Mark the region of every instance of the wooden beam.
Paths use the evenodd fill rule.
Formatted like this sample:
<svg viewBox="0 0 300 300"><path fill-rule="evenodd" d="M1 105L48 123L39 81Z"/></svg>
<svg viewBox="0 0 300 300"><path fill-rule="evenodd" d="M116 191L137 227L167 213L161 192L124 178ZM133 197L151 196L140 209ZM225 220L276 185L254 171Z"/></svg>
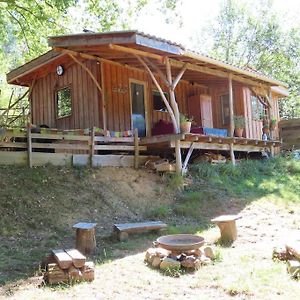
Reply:
<svg viewBox="0 0 300 300"><path fill-rule="evenodd" d="M194 142L192 142L187 154L185 160L183 164L182 170L182 174L184 174L187 168L188 163L194 149Z"/></svg>
<svg viewBox="0 0 300 300"><path fill-rule="evenodd" d="M95 153L95 127L93 126L91 130L90 148L90 165L92 168L93 157Z"/></svg>
<svg viewBox="0 0 300 300"><path fill-rule="evenodd" d="M72 54L70 53L67 54L78 64L87 72L93 81L100 92L102 95L102 89L99 84L97 80L91 71L81 62Z"/></svg>
<svg viewBox="0 0 300 300"><path fill-rule="evenodd" d="M105 76L104 73L103 62L101 62L100 65L101 82L102 90L101 96L102 98L102 112L103 124L103 128L106 132L107 128L107 108L106 101L105 86L104 81L105 83L104 76Z"/></svg>
<svg viewBox="0 0 300 300"><path fill-rule="evenodd" d="M230 122L230 126L229 133L230 137L233 137L234 135L234 115L233 98L233 93L232 80L232 76L233 75L229 74L228 79L228 84L229 102L229 110Z"/></svg>
<svg viewBox="0 0 300 300"><path fill-rule="evenodd" d="M194 149L207 150L231 151L230 150L230 145L228 144L207 143L203 142L195 142L194 145ZM234 147L234 151L247 152L260 152L266 148L262 146L240 145L235 145ZM192 142L180 141L180 145L182 149L189 149ZM172 148L176 147L175 146L175 142L173 141L168 145Z"/></svg>
<svg viewBox="0 0 300 300"><path fill-rule="evenodd" d="M167 79L165 75L163 73L159 68L158 66L157 66L148 59L146 58L144 58L148 65L150 65L160 77L163 81L167 87L169 87L169 83L170 84Z"/></svg>
<svg viewBox="0 0 300 300"><path fill-rule="evenodd" d="M228 78L228 72L215 69L203 66L195 65L190 63L186 63L187 70L189 70L206 74L212 75L218 77L224 78ZM232 73L232 79L235 81L243 83L247 85L254 86L263 87L268 88L269 86L260 82L250 79L237 75L233 75ZM177 60L172 59L170 60L171 66L173 66L179 68L183 67L185 63L177 61Z"/></svg>
<svg viewBox="0 0 300 300"><path fill-rule="evenodd" d="M27 150L28 160L28 164L29 168L32 168L32 144L31 129L29 124L28 123L27 130Z"/></svg>
<svg viewBox="0 0 300 300"><path fill-rule="evenodd" d="M139 129L135 128L134 133L134 168L137 169L138 169L139 165L139 143L138 130Z"/></svg>
<svg viewBox="0 0 300 300"><path fill-rule="evenodd" d="M141 63L149 74L157 88L163 100L170 115L174 128L175 132L178 133L178 129L176 119L173 110L170 105L164 94L164 93L161 87L156 79L154 75L148 66L144 61L142 58L137 55L135 55L136 57Z"/></svg>
<svg viewBox="0 0 300 300"><path fill-rule="evenodd" d="M182 68L174 80L172 84L172 89L176 90L175 89L177 85L181 79L183 75L187 68L187 64L184 64Z"/></svg>
<svg viewBox="0 0 300 300"><path fill-rule="evenodd" d="M185 66L189 70L200 72L202 73L224 78L228 78L228 72L226 71L217 70L217 68L211 68L203 66L196 65L191 63L182 62L174 59L170 59L170 65L178 68L182 68ZM145 57L151 58L157 60L162 63L163 63L166 57L159 55L147 52L118 45L110 44L110 48L122 52L129 53L140 56ZM235 81L247 84L248 85L268 88L270 84L267 84L243 77L243 75L232 75L232 79ZM263 81L263 79L254 78L257 80Z"/></svg>
<svg viewBox="0 0 300 300"><path fill-rule="evenodd" d="M185 136L186 135L179 133L181 134L173 134L153 136L151 137L141 138L140 143L140 145L144 145L159 144L173 141L178 140L183 140Z"/></svg>
<svg viewBox="0 0 300 300"><path fill-rule="evenodd" d="M129 53L131 54L140 56L154 59L158 60L161 62L165 61L163 56L152 53L147 52L131 48L126 47L113 44L109 44L109 48L112 50L114 50Z"/></svg>

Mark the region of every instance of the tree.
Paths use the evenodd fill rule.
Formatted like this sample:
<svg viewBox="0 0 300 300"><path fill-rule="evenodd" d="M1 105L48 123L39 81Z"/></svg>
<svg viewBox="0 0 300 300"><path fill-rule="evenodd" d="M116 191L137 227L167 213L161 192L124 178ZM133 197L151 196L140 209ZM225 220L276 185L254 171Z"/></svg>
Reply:
<svg viewBox="0 0 300 300"><path fill-rule="evenodd" d="M287 83L290 88L290 96L285 100L280 103L280 112L282 117L300 117L300 71L298 62L300 54L300 30L299 26L294 28L284 29L280 21L272 9L272 1L268 0L264 0L258 1L257 5L250 4L256 9L251 8L247 3L234 0L226 0L223 3L215 24L205 29L204 34L205 38L212 37L213 41L209 51L212 56L238 66L263 72L265 74Z"/></svg>

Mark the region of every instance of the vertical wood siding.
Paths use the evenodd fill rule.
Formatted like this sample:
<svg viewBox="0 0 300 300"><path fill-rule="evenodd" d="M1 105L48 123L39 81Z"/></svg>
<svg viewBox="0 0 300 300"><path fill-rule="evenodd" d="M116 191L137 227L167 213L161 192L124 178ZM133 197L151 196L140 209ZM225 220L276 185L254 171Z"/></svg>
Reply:
<svg viewBox="0 0 300 300"><path fill-rule="evenodd" d="M32 92L32 122L35 124L46 124L52 128L67 129L87 128L92 126L103 127L102 96L95 84L85 70L75 63L66 68L62 76L51 73L37 80ZM146 98L149 102L145 104L147 111L149 123L149 132L160 119L167 121L171 121L168 112L161 112L153 110L153 103L152 92L157 89L150 77L144 70L139 70L123 67L115 64L103 63L103 74L104 92L103 96L106 102L107 130L122 131L131 130L131 114L130 81L143 82L146 84ZM213 126L216 128L227 128L222 123L220 96L228 93L228 86L224 84L211 85L207 88L181 80L177 86L175 92L180 112L187 115L189 111L189 103L188 98L196 95L207 94L211 96L212 102ZM238 84L233 85L234 107L234 113L237 115L243 115L246 119L246 126L243 137L260 139L262 126L261 121L252 120L251 104L250 99L251 94L250 89ZM72 93L72 115L61 119L56 119L56 108L55 91L70 85ZM96 61L87 60L83 62L91 71L101 85L101 75L100 66ZM279 119L278 110L278 101L274 97L273 101L274 113ZM169 92L167 88L159 78L158 81L165 92Z"/></svg>
<svg viewBox="0 0 300 300"><path fill-rule="evenodd" d="M45 124L53 128L68 129L87 128L93 126L97 126L102 127L102 116L100 107L102 102L100 93L92 80L85 70L83 70L78 64L73 64L65 70L63 75L59 76L54 73L50 73L46 76L38 79L33 89L31 102L32 108L32 122L35 124ZM55 95L56 91L67 86L71 86L72 104L72 115L64 118L56 118L56 102ZM96 62L87 60L84 63L87 68L89 68L98 81L101 82L100 73L100 66Z"/></svg>

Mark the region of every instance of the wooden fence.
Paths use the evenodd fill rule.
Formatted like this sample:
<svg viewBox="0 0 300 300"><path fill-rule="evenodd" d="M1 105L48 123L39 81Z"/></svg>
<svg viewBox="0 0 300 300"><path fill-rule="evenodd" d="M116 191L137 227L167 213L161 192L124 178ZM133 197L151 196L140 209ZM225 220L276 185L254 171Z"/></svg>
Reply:
<svg viewBox="0 0 300 300"><path fill-rule="evenodd" d="M136 169L140 164L145 162L148 157L139 155L141 151L146 151L148 147L139 145L139 138L136 130L133 137L114 137L98 136L93 127L89 130L77 130L61 131L46 129L41 129L41 133L35 133L31 130L27 129L12 129L0 128L0 164L13 165L13 164L33 166L38 166L48 164L56 165L99 166L120 166L129 167L134 166Z"/></svg>
<svg viewBox="0 0 300 300"><path fill-rule="evenodd" d="M279 122L279 124L280 136L283 142L283 144L282 148L286 150L296 149L300 149L300 119L292 119L288 120L283 120Z"/></svg>

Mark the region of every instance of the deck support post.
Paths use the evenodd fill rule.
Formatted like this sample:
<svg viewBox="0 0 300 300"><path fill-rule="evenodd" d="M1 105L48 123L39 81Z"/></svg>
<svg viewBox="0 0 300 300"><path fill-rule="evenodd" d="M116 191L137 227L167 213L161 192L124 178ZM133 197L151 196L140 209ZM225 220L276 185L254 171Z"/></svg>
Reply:
<svg viewBox="0 0 300 300"><path fill-rule="evenodd" d="M32 168L32 143L31 128L29 123L28 122L27 129L27 148L28 160L28 164L29 168Z"/></svg>
<svg viewBox="0 0 300 300"><path fill-rule="evenodd" d="M175 96L175 89L178 83L182 77L187 68L186 64L184 65L174 80L172 78L171 67L170 62L168 57L165 58L166 72L166 77L162 72L157 70L158 68L149 61L149 60L141 58L139 55L135 54L134 55L145 68L149 74L157 88L166 106L171 118L175 133L177 134L180 133L180 120L178 104L177 104ZM146 62L153 68L158 71L158 73L161 78L167 85L169 90L170 100L170 105L166 98L161 87ZM175 143L176 170L177 175L182 173L182 158L181 153L180 140L176 140Z"/></svg>
<svg viewBox="0 0 300 300"><path fill-rule="evenodd" d="M91 142L90 149L90 166L93 167L93 160L94 160L93 158L95 153L93 152L95 152L94 148L95 150L95 128L94 125L91 129L91 133L90 144Z"/></svg>
<svg viewBox="0 0 300 300"><path fill-rule="evenodd" d="M194 149L194 142L192 142L187 154L185 160L183 164L182 170L182 174L184 174L187 168L188 163Z"/></svg>
<svg viewBox="0 0 300 300"><path fill-rule="evenodd" d="M138 169L139 165L139 143L138 130L139 129L135 128L134 133L134 168L137 169Z"/></svg>
<svg viewBox="0 0 300 300"><path fill-rule="evenodd" d="M233 93L232 78L232 74L230 73L228 77L229 98L229 107L230 123L229 132L229 136L232 137L234 136L234 117L233 98ZM231 142L230 147L230 153L232 164L235 165L235 158L233 145Z"/></svg>

